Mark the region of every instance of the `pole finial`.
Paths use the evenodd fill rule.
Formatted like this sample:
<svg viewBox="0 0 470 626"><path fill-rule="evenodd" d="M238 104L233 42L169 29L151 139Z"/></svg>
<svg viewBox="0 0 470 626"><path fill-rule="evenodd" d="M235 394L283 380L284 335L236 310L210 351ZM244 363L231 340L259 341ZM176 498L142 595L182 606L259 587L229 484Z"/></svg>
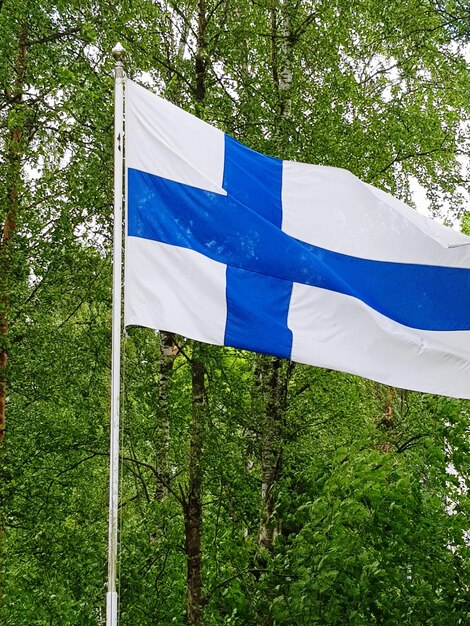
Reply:
<svg viewBox="0 0 470 626"><path fill-rule="evenodd" d="M113 56L116 60L117 61L122 61L123 57L127 56L126 55L126 51L123 47L121 43L118 42L114 47L113 50Z"/></svg>
<svg viewBox="0 0 470 626"><path fill-rule="evenodd" d="M118 62L122 61L126 54L126 51L119 41L113 49L112 52L114 59Z"/></svg>
<svg viewBox="0 0 470 626"><path fill-rule="evenodd" d="M123 78L124 74L123 66L122 64L123 60L126 55L126 51L122 45L118 42L114 47L112 51L113 52L113 56L116 62L116 66L114 71L116 78Z"/></svg>

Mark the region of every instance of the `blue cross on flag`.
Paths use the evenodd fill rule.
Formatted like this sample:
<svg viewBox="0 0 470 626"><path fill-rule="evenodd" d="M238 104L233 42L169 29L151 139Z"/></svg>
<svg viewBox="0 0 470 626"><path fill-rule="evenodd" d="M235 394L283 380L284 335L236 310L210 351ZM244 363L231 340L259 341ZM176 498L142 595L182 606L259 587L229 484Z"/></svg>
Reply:
<svg viewBox="0 0 470 626"><path fill-rule="evenodd" d="M284 161L256 153L229 136L126 79L126 118L127 225L125 275L125 323L174 332L200 341L261 352L360 375L389 385L470 399L470 238L424 217L391 195L364 183L346 170Z"/></svg>

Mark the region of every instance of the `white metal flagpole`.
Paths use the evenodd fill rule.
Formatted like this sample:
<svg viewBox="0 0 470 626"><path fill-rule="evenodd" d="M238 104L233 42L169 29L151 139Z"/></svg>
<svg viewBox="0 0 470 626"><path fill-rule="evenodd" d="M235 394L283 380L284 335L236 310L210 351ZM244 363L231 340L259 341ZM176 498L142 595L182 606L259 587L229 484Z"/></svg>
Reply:
<svg viewBox="0 0 470 626"><path fill-rule="evenodd" d="M112 316L111 420L110 429L110 467L109 490L109 523L108 546L108 585L106 599L106 626L118 626L118 607L116 583L117 574L118 530L119 442L120 394L121 313L122 281L122 209L123 187L123 149L124 119L123 107L124 101L124 82L123 59L126 52L119 42L112 51L116 62L115 67L114 144L114 204L113 247L113 293Z"/></svg>

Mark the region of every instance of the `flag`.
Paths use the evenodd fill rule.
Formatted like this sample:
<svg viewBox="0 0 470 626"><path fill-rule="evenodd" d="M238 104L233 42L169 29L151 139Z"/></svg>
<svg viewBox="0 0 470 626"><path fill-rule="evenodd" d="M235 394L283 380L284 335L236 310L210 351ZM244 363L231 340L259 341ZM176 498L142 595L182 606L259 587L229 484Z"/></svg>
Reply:
<svg viewBox="0 0 470 626"><path fill-rule="evenodd" d="M355 374L393 386L470 399L470 238L428 219L394 197L361 181L346 170L281 160L257 153L220 131L126 79L125 92L127 211L125 266L125 323L173 332L204 342L260 352Z"/></svg>

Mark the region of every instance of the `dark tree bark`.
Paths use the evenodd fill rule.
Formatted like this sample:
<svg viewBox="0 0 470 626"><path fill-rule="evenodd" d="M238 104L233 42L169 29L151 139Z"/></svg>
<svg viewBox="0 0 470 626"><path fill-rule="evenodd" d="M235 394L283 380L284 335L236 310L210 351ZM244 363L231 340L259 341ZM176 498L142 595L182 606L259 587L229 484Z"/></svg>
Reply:
<svg viewBox="0 0 470 626"><path fill-rule="evenodd" d="M202 569L201 539L202 535L202 497L203 479L202 460L203 452L204 420L206 408L206 401L204 377L203 348L199 343L193 341L192 368L192 408L188 492L185 503L185 545L187 560L187 621L190 626L201 626L203 622ZM207 67L206 32L207 22L205 0L198 0L197 27L197 46L195 58L195 72L196 76L195 93L198 114L202 117L202 108L206 94Z"/></svg>
<svg viewBox="0 0 470 626"><path fill-rule="evenodd" d="M281 472L283 440L282 415L285 409L287 397L287 386L292 368L290 365L283 366L283 362L277 358L267 360L265 358L260 361L261 366L257 374L261 376L260 384L265 396L265 416L261 437L261 452L262 474L261 498L262 508L259 533L259 546L272 552L276 528L276 524L273 518L275 503L273 488ZM290 91L292 83L292 55L291 18L292 8L290 0L286 0L279 5L272 3L271 8L271 69L273 81L278 92L279 123L275 131L280 146L286 138L282 123L291 115Z"/></svg>
<svg viewBox="0 0 470 626"><path fill-rule="evenodd" d="M282 459L284 435L284 419L283 414L286 407L288 382L294 365L275 358L261 357L262 361L255 374L260 378L260 385L265 398L265 413L261 433L261 464L262 470L261 493L261 514L259 532L259 547L272 552L278 524L275 518L275 494L273 490L282 470Z"/></svg>
<svg viewBox="0 0 470 626"><path fill-rule="evenodd" d="M379 397L381 412L379 416L377 424L380 431L385 440L383 440L379 443L378 448L385 453L391 453L394 447L393 442L395 427L395 406L397 391L395 388L376 384L376 393Z"/></svg>
<svg viewBox="0 0 470 626"><path fill-rule="evenodd" d="M205 39L206 35L206 15L205 0L199 0L198 5L198 17L197 40L197 48L195 62L196 81L195 96L196 102L201 104L205 101L206 89L207 62L206 60L206 43Z"/></svg>
<svg viewBox="0 0 470 626"><path fill-rule="evenodd" d="M192 365L192 410L189 461L189 478L188 491L185 503L185 547L187 558L187 621L190 626L200 626L203 622L202 590L201 547L202 525L202 487L203 477L202 462L204 427L204 416L206 408L206 402L204 378L204 367L201 358L201 346L195 344Z"/></svg>
<svg viewBox="0 0 470 626"><path fill-rule="evenodd" d="M8 344L11 267L11 246L16 227L22 183L22 157L24 149L22 122L18 121L14 125L8 136L8 142L6 146L6 183L5 206L1 208L1 218L3 222L0 226L0 371L0 446L4 441L6 426L7 370L8 358ZM15 78L10 93L5 94L9 101L9 115L14 117L23 103L23 91L25 80L27 56L26 40L27 34L24 25L19 32L17 54L14 69ZM0 510L0 552L3 553L3 529L4 525L3 512ZM3 597L3 584L0 578L0 605ZM17 120L21 120L21 116L17 116ZM0 450L0 458L4 451Z"/></svg>
<svg viewBox="0 0 470 626"><path fill-rule="evenodd" d="M23 145L23 130L20 122L17 122L10 132L6 155L7 179L6 201L7 205L3 212L3 220L0 244L0 441L4 439L6 422L7 362L8 364L8 312L10 297L10 252L12 240L15 231L19 204L20 190L22 183L21 164ZM27 38L26 28L22 26L18 41L18 49L14 71L15 77L11 91L8 95L9 104L11 113L15 114L22 105L23 101L23 90L26 72Z"/></svg>
<svg viewBox="0 0 470 626"><path fill-rule="evenodd" d="M155 462L156 472L160 475L161 480L157 482L155 493L155 499L161 501L167 494L168 489L164 486L169 483L170 476L169 461L170 435L170 412L169 389L176 351L172 334L162 331L160 333L160 362L158 382L158 407L157 422L155 430Z"/></svg>

